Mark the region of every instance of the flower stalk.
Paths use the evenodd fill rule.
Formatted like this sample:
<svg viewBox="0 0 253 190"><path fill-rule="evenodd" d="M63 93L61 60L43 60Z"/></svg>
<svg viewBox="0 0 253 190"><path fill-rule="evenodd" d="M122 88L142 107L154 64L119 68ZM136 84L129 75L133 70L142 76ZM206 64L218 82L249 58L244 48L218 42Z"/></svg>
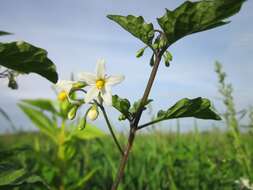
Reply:
<svg viewBox="0 0 253 190"><path fill-rule="evenodd" d="M142 113L144 109L145 102L147 101L154 82L159 66L161 59L162 55L164 51L161 50L161 52L157 52L155 55L155 62L152 70L147 84L142 98L141 100L141 104L137 112L133 121L134 122L130 122L130 129L127 146L125 148L124 153L121 159L117 175L113 184L111 188L111 190L117 190L118 187L123 177L125 168L126 166L130 151L131 151L135 139L136 131L138 130L138 126Z"/></svg>

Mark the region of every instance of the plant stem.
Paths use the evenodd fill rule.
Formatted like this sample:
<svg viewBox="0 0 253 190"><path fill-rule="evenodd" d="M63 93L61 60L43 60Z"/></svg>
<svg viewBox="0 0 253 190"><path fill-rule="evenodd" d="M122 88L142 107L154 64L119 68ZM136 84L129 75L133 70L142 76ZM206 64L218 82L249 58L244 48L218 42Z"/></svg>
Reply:
<svg viewBox="0 0 253 190"><path fill-rule="evenodd" d="M157 119L155 120L154 120L144 124L137 127L137 130L139 130L150 125L152 125L159 122L163 121L165 119Z"/></svg>
<svg viewBox="0 0 253 190"><path fill-rule="evenodd" d="M143 106L144 108L145 103L147 100L150 92L156 75L158 70L159 65L161 60L162 54L157 54L159 55L156 55L155 63L154 65L151 73L145 90L141 101L141 104L138 110L137 111L133 126L136 128L137 128L139 122L143 111Z"/></svg>
<svg viewBox="0 0 253 190"><path fill-rule="evenodd" d="M104 107L102 106L104 105L101 105L99 106L102 112L108 127L115 143L119 150L122 156L124 155L123 149L121 147L116 137L111 125L106 112Z"/></svg>
<svg viewBox="0 0 253 190"><path fill-rule="evenodd" d="M137 130L138 126L143 110L145 103L147 100L153 84L161 59L163 51L159 53L155 54L156 56L155 62L148 81L147 85L142 98L141 101L140 107L138 109L134 118L133 122L130 123L130 132L129 134L127 146L125 148L124 155L123 155L121 160L116 178L112 186L111 190L117 190L118 187L123 177L125 168L129 155L131 149L135 138L135 134Z"/></svg>
<svg viewBox="0 0 253 190"><path fill-rule="evenodd" d="M124 154L121 159L118 171L117 176L112 186L111 190L117 190L118 186L119 185L124 173L125 168L129 155L131 149L135 138L135 132L136 132L133 127L132 129L131 127L130 132L128 139L128 142L124 152Z"/></svg>

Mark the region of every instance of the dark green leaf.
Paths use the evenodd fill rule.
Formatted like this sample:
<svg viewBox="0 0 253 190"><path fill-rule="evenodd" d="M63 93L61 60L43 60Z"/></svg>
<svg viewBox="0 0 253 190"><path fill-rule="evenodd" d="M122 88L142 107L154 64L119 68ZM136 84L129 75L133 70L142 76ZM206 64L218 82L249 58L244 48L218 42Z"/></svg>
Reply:
<svg viewBox="0 0 253 190"><path fill-rule="evenodd" d="M58 77L55 66L51 60L47 58L47 52L43 49L34 46L28 43L24 42L12 42L10 43L0 43L0 65L4 66L10 69L12 69L18 71L22 73L36 73L46 78L50 81L54 83L56 83L58 79Z"/></svg>
<svg viewBox="0 0 253 190"><path fill-rule="evenodd" d="M112 20L119 24L121 26L126 30L136 37L138 38L145 43L145 44L150 45L152 44L152 40L154 36L154 31L152 23L146 24L142 16L137 17L132 15L125 16L115 15L108 15L107 17Z"/></svg>
<svg viewBox="0 0 253 190"><path fill-rule="evenodd" d="M167 10L163 17L157 19L159 24L164 31L167 37L169 44L169 46L181 38L187 35L211 29L220 26L228 24L223 20L237 13L240 9L245 0L209 0L207 1L203 1L193 2L187 1L174 10L173 11Z"/></svg>
<svg viewBox="0 0 253 190"><path fill-rule="evenodd" d="M157 115L157 119L165 120L179 118L189 117L193 117L201 119L206 119L221 120L220 116L218 116L215 112L211 110L211 105L209 100L204 98L198 97L200 98L191 99L185 98L179 101L173 106L166 111L160 110Z"/></svg>
<svg viewBox="0 0 253 190"><path fill-rule="evenodd" d="M5 35L11 35L11 33L3 31L0 31L0 36Z"/></svg>
<svg viewBox="0 0 253 190"><path fill-rule="evenodd" d="M130 106L131 106L129 101L127 99L123 99L117 96L118 95L113 95L112 100L112 106L120 112L127 118L129 115L129 110Z"/></svg>
<svg viewBox="0 0 253 190"><path fill-rule="evenodd" d="M131 107L129 111L133 114L135 114L138 110L141 105L141 100L137 100L139 101L134 102L133 106ZM143 108L145 110L147 105L153 101L152 99L149 99L144 103Z"/></svg>

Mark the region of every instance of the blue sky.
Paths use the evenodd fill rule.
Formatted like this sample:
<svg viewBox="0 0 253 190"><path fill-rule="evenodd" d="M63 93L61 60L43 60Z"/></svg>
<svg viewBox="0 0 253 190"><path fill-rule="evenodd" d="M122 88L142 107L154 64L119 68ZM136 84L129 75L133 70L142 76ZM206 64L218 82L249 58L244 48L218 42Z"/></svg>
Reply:
<svg viewBox="0 0 253 190"><path fill-rule="evenodd" d="M130 35L116 24L106 18L106 14L137 15L142 15L147 22L153 22L157 28L156 17L163 16L165 8L173 9L182 3L182 0L169 1L165 0L154 1L148 0L133 0L129 1L101 0L86 1L82 0L35 0L2 0L0 8L0 29L14 33L16 35L1 37L2 41L24 40L47 50L49 58L55 62L61 79L68 79L71 73L77 73L81 71L93 71L98 58L106 58L108 74L123 74L127 77L122 84L115 87L113 92L134 101L141 97L151 69L148 65L150 54L147 50L141 59L135 59L135 52L143 46L142 42ZM249 0L244 5L240 13L228 20L233 21L228 25L208 31L189 36L179 41L169 49L173 55L173 60L169 69L161 65L151 96L155 101L153 109L165 108L175 103L178 99L186 97L192 98L200 96L210 98L218 109L222 111L217 88L217 78L214 72L214 62L219 59L228 75L228 80L233 83L235 91L234 95L238 109L244 108L253 104L252 74L253 68L252 62L253 56L253 26L250 21L253 17L253 2ZM18 91L9 90L6 86L6 81L0 81L0 106L8 112L14 121L27 128L31 126L15 105L21 98L51 98L55 97L49 82L38 76L32 74L28 76L22 76L18 78L20 86ZM200 122L205 127L210 126L212 122ZM103 119L96 122L103 128ZM187 123L193 120L185 120L185 126L188 127ZM117 120L112 119L115 125L118 125ZM110 115L115 116L116 112L112 111Z"/></svg>

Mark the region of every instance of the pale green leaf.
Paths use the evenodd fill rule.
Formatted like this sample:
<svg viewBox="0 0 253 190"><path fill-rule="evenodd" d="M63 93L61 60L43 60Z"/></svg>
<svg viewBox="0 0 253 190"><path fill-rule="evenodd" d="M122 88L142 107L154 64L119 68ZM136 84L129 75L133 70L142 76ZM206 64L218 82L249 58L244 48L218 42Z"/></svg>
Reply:
<svg viewBox="0 0 253 190"><path fill-rule="evenodd" d="M45 114L40 111L33 108L25 105L23 104L18 104L18 105L21 109L32 122L34 125L44 133L50 137L54 140L56 139L57 135L57 129L58 129L55 125Z"/></svg>

